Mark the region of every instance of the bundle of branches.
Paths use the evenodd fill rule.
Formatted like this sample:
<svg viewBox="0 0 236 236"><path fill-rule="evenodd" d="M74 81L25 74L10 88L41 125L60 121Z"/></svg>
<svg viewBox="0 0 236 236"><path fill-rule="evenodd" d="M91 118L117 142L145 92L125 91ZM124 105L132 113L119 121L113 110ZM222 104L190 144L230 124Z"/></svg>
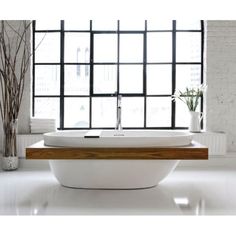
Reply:
<svg viewBox="0 0 236 236"><path fill-rule="evenodd" d="M14 27L14 22L8 21L0 21L0 112L3 125L3 129L5 137L4 144L4 151L3 155L7 157L10 156L16 156L16 130L15 128L21 104L24 91L26 73L30 64L31 53L30 48L29 42L27 39L31 22L27 21L18 21L17 27Z"/></svg>

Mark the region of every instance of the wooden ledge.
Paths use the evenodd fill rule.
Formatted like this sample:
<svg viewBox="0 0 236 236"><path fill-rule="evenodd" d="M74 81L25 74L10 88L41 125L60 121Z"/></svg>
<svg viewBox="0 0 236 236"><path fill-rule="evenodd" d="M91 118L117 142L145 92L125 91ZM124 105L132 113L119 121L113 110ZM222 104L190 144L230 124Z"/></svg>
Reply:
<svg viewBox="0 0 236 236"><path fill-rule="evenodd" d="M169 147L155 147L127 148L90 148L68 147L63 147L45 146L43 140L31 146L26 148L26 159L59 160L93 159L120 160L184 160L208 160L208 148L196 142L192 142L189 146Z"/></svg>

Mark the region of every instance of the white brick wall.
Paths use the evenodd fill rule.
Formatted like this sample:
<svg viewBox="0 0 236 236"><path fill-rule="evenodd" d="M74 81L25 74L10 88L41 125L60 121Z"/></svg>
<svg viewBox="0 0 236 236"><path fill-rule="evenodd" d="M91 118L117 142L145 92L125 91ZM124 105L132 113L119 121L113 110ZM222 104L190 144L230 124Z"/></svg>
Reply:
<svg viewBox="0 0 236 236"><path fill-rule="evenodd" d="M207 21L206 34L206 57L205 61L206 79L208 86L206 104L206 129L209 131L224 131L227 135L227 143L228 151L236 151L236 21Z"/></svg>

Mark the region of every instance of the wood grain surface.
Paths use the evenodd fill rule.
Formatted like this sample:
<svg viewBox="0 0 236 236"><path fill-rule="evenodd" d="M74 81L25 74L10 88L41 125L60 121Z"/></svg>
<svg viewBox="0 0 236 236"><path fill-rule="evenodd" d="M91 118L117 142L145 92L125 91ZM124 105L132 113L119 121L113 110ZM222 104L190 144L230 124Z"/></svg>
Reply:
<svg viewBox="0 0 236 236"><path fill-rule="evenodd" d="M69 147L63 147L45 146L43 140L31 146L26 148L26 159L58 160L62 160L69 159L67 160L84 159L90 159L123 160L162 160L208 160L208 148L196 142L192 142L189 146L169 147L156 147L124 148L91 148Z"/></svg>

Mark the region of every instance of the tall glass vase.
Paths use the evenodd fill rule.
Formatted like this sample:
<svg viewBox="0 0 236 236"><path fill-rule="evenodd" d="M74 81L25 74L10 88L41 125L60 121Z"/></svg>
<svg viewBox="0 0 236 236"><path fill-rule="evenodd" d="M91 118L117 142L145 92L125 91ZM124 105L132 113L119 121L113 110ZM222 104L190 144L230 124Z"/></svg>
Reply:
<svg viewBox="0 0 236 236"><path fill-rule="evenodd" d="M9 122L4 122L3 127L3 149L2 168L4 170L14 170L18 168L18 164L17 147L17 142L18 124L18 120L16 119Z"/></svg>

